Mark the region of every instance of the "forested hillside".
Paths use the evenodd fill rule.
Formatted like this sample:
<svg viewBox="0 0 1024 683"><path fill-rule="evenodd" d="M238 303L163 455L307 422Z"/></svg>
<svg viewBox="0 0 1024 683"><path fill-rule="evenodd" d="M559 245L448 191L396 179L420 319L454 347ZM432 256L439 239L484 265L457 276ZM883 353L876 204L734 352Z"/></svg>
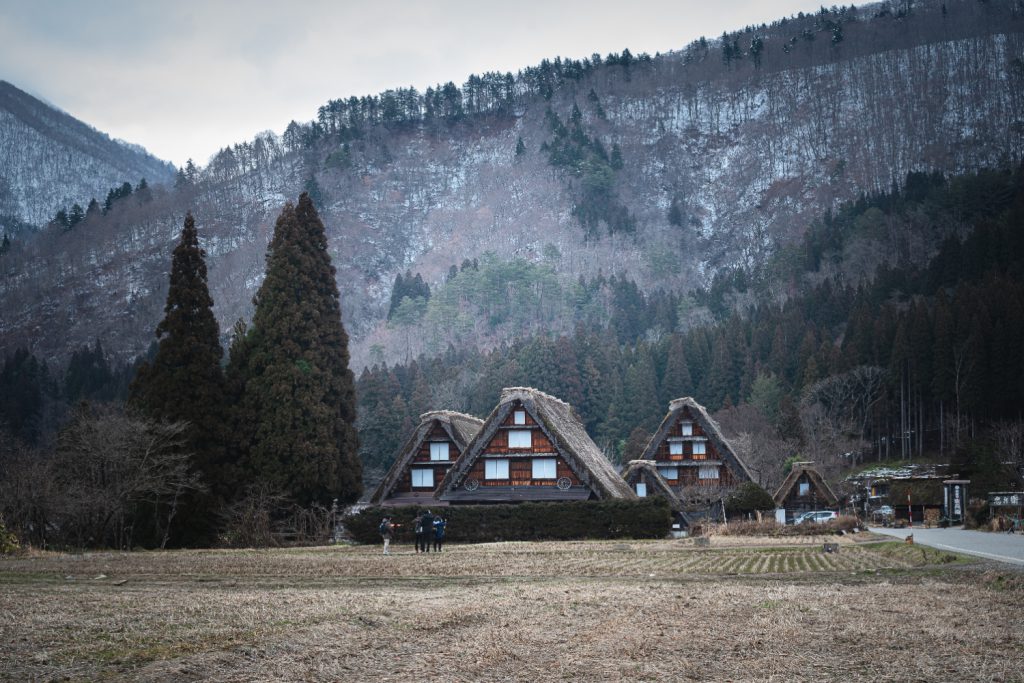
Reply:
<svg viewBox="0 0 1024 683"><path fill-rule="evenodd" d="M1024 361L1018 351L1024 323L1024 168L1013 171L989 171L948 179L940 174L910 174L902 186L861 197L816 220L802 240L756 268L737 268L720 274L711 285L681 296L661 291L645 294L630 280L616 277L583 280L563 293L561 314L576 328L570 335L551 337L541 331L489 352L449 350L444 356L370 368L359 379L364 459L369 467L384 468L422 410L445 408L486 415L502 386L532 385L561 397L578 408L590 433L608 452L624 460L638 455L674 397L693 395L714 410L763 485L778 484L785 460L799 453L831 469L869 459L953 456L971 443L970 453L1001 448L1000 457L1022 465L1020 413L1024 404ZM457 273L426 302L427 315L444 308L449 290L485 280L486 264Z"/></svg>
<svg viewBox="0 0 1024 683"><path fill-rule="evenodd" d="M54 225L31 239L13 239L0 258L1 349L29 346L47 360L64 364L71 350L99 337L119 361L127 361L147 348L166 293L166 257L186 210L194 211L210 260L210 289L224 342L236 320L252 316L251 300L263 276L263 256L273 218L286 198L308 189L324 218L356 367L444 352L448 345L489 349L536 331L571 334L583 308L604 316L605 298L628 282L641 297L703 288L737 268L752 275L799 243L814 219L839 202L887 191L913 170L951 174L1016 165L1024 149L1024 67L1020 2L959 1L836 8L700 40L676 52L653 56L629 52L547 61L514 74L482 74L420 92L404 89L325 102L312 121L226 147L205 165L182 168L174 184L120 200L109 211L69 230ZM395 277L406 272L440 295L393 299ZM688 303L675 325L698 323L712 307L684 299ZM872 268L884 254L862 253L850 268ZM788 282L767 279L776 297L788 296ZM749 295L741 291L722 305L740 305ZM914 258L930 256L936 245L926 242Z"/></svg>
<svg viewBox="0 0 1024 683"><path fill-rule="evenodd" d="M49 222L58 210L78 206L82 212L92 198L102 202L111 187L119 187L125 182L136 183L145 178L148 183L167 183L173 176L173 166L150 155L140 148L117 141L7 83L0 79L0 233L21 233Z"/></svg>

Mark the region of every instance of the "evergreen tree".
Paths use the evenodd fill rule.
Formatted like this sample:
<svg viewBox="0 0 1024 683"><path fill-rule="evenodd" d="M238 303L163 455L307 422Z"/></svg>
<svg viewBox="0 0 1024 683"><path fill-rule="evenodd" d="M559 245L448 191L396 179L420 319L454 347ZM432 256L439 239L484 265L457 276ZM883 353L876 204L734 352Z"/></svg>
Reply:
<svg viewBox="0 0 1024 683"><path fill-rule="evenodd" d="M303 193L296 207L287 203L277 221L274 236L268 248L266 277L256 296L253 323L238 352L245 357L244 367L233 367L245 383L235 431L249 433L247 468L250 476L304 504L315 501L328 505L334 497L343 502L355 502L362 490L358 437L354 425L356 413L354 376L349 368L348 337L342 324L338 289L330 259L324 227L308 194Z"/></svg>
<svg viewBox="0 0 1024 683"><path fill-rule="evenodd" d="M515 152L515 156L519 157L523 156L526 152L526 147L522 138L523 137L519 137L516 145Z"/></svg>
<svg viewBox="0 0 1024 683"><path fill-rule="evenodd" d="M225 461L226 427L224 376L220 365L223 353L219 340L219 328L213 313L213 301L209 292L204 250L200 248L194 219L189 212L185 218L180 240L173 252L169 287L163 318L154 332L159 343L155 356L140 367L130 388L129 403L151 419L170 422L185 421L189 423L187 446L193 455L193 464L214 496L222 500L230 499L235 493L236 474ZM210 540L212 514L185 514L186 538L189 542ZM212 502L204 499L197 506L205 513L209 513Z"/></svg>

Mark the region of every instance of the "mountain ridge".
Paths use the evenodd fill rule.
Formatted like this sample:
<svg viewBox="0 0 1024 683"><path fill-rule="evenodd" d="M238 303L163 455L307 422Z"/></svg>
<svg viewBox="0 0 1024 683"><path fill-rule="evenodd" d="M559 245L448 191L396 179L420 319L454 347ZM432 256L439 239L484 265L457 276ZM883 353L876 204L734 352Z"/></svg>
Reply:
<svg viewBox="0 0 1024 683"><path fill-rule="evenodd" d="M37 226L45 224L59 208L78 203L84 207L92 197L102 199L109 188L127 181L134 183L145 177L149 183L166 183L173 178L174 167L150 154L140 146L113 138L62 110L29 94L7 81L0 79L0 213Z"/></svg>
<svg viewBox="0 0 1024 683"><path fill-rule="evenodd" d="M863 193L885 189L914 169L956 172L1018 161L1024 148L1024 70L1020 8L952 2L925 6L906 17L887 9L830 10L693 43L677 52L645 60L618 54L597 66L555 59L514 76L509 97L479 101L495 78L427 94L391 91L389 97L331 100L310 124L290 124L281 137L269 133L222 150L183 187L157 192L150 204L128 203L83 232L41 235L0 261L0 269L11 275L0 287L13 312L0 328L0 347L31 343L50 358L67 353L64 342L37 339L31 329L60 329L73 344L90 340L103 330L118 337L107 346L125 358L144 349L163 304L169 246L186 208L194 210L210 260L211 288L225 338L236 320L251 315L250 299L261 279L266 245L279 206L305 189L315 190L328 231L347 323L353 335L353 365L444 350L427 344L423 334L395 329L385 321L393 276L411 268L438 288L450 266L489 253L502 262L548 263L563 284L600 273L628 275L645 288L687 289L706 285L717 270L734 265L756 266L799 236L821 211ZM592 175L634 228L615 231L600 219L592 231L577 219ZM478 327L455 341L493 345L524 330L479 328L486 312L471 308L460 324ZM548 110L555 115L583 160L575 166L553 165L554 124ZM602 168L597 145L621 149L621 170ZM536 319L535 327L557 334L566 323Z"/></svg>

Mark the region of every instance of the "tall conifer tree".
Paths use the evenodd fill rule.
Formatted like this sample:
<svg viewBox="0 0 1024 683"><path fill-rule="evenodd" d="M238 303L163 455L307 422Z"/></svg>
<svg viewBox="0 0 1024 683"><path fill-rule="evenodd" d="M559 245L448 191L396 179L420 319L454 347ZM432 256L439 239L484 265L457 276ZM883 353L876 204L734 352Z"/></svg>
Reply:
<svg viewBox="0 0 1024 683"><path fill-rule="evenodd" d="M232 358L233 373L242 375L243 390L238 411L237 431L247 433L247 469L254 482L267 484L303 505L315 501L328 505L334 497L343 502L355 502L362 490L362 468L358 453L354 376L349 368L348 337L342 324L339 294L327 246L324 227L307 193L301 194L297 207L287 203L276 223L273 239L268 247L266 277L255 298L255 311L251 329L237 346L245 367L236 367Z"/></svg>
<svg viewBox="0 0 1024 683"><path fill-rule="evenodd" d="M219 340L219 332L208 287L205 251L199 247L197 230L192 215L187 213L179 242L173 253L165 316L156 329L158 348L154 358L140 367L130 388L129 403L151 419L166 421L186 421L191 424L187 446L194 453L194 463L215 498L231 497L232 473L224 471L224 451L226 438L224 377L220 364L223 353ZM183 519L184 540L191 542L207 540L212 527L214 501L207 497L192 499Z"/></svg>

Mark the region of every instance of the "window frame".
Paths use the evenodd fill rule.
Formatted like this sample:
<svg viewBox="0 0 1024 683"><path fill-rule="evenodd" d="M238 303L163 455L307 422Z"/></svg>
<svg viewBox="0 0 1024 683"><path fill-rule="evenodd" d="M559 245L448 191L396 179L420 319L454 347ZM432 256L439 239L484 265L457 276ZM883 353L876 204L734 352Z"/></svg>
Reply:
<svg viewBox="0 0 1024 683"><path fill-rule="evenodd" d="M509 473L509 459L505 458L489 458L485 460L485 465L484 480L506 480L510 478ZM503 470L504 476L500 476Z"/></svg>
<svg viewBox="0 0 1024 683"><path fill-rule="evenodd" d="M445 462L450 460L450 443L446 441L442 442L430 442L430 451L429 455L432 462ZM439 451L441 446L444 446L444 458L435 458L435 447L438 447Z"/></svg>
<svg viewBox="0 0 1024 683"><path fill-rule="evenodd" d="M427 467L415 467L410 469L411 475L411 486L414 488L435 488L436 481L435 476L434 469ZM423 476L429 472L430 484L417 483L417 475Z"/></svg>
<svg viewBox="0 0 1024 683"><path fill-rule="evenodd" d="M508 431L508 449L529 449L533 447L532 438L533 430L525 429L513 429ZM527 443L524 445L519 444L513 445L513 435L521 436L525 435Z"/></svg>
<svg viewBox="0 0 1024 683"><path fill-rule="evenodd" d="M682 421L680 427L682 436L693 436L693 421Z"/></svg>
<svg viewBox="0 0 1024 683"><path fill-rule="evenodd" d="M719 467L715 465L700 465L698 473L698 480L720 480L721 477Z"/></svg>
<svg viewBox="0 0 1024 683"><path fill-rule="evenodd" d="M526 411L523 409L518 409L513 411L513 425L526 425Z"/></svg>
<svg viewBox="0 0 1024 683"><path fill-rule="evenodd" d="M637 497L643 498L647 497L647 484L644 482L636 482L635 489Z"/></svg>
<svg viewBox="0 0 1024 683"><path fill-rule="evenodd" d="M694 441L692 444L693 448L692 452L694 456L699 455L707 455L707 441Z"/></svg>
<svg viewBox="0 0 1024 683"><path fill-rule="evenodd" d="M531 479L550 480L557 479L557 458L533 458L531 461ZM545 465L550 464L550 468L551 472L550 476L538 476L537 467L541 462Z"/></svg>
<svg viewBox="0 0 1024 683"><path fill-rule="evenodd" d="M669 480L679 480L679 466L662 466L658 465L657 469L659 473L664 479ZM666 471L674 471L674 475L670 476Z"/></svg>

